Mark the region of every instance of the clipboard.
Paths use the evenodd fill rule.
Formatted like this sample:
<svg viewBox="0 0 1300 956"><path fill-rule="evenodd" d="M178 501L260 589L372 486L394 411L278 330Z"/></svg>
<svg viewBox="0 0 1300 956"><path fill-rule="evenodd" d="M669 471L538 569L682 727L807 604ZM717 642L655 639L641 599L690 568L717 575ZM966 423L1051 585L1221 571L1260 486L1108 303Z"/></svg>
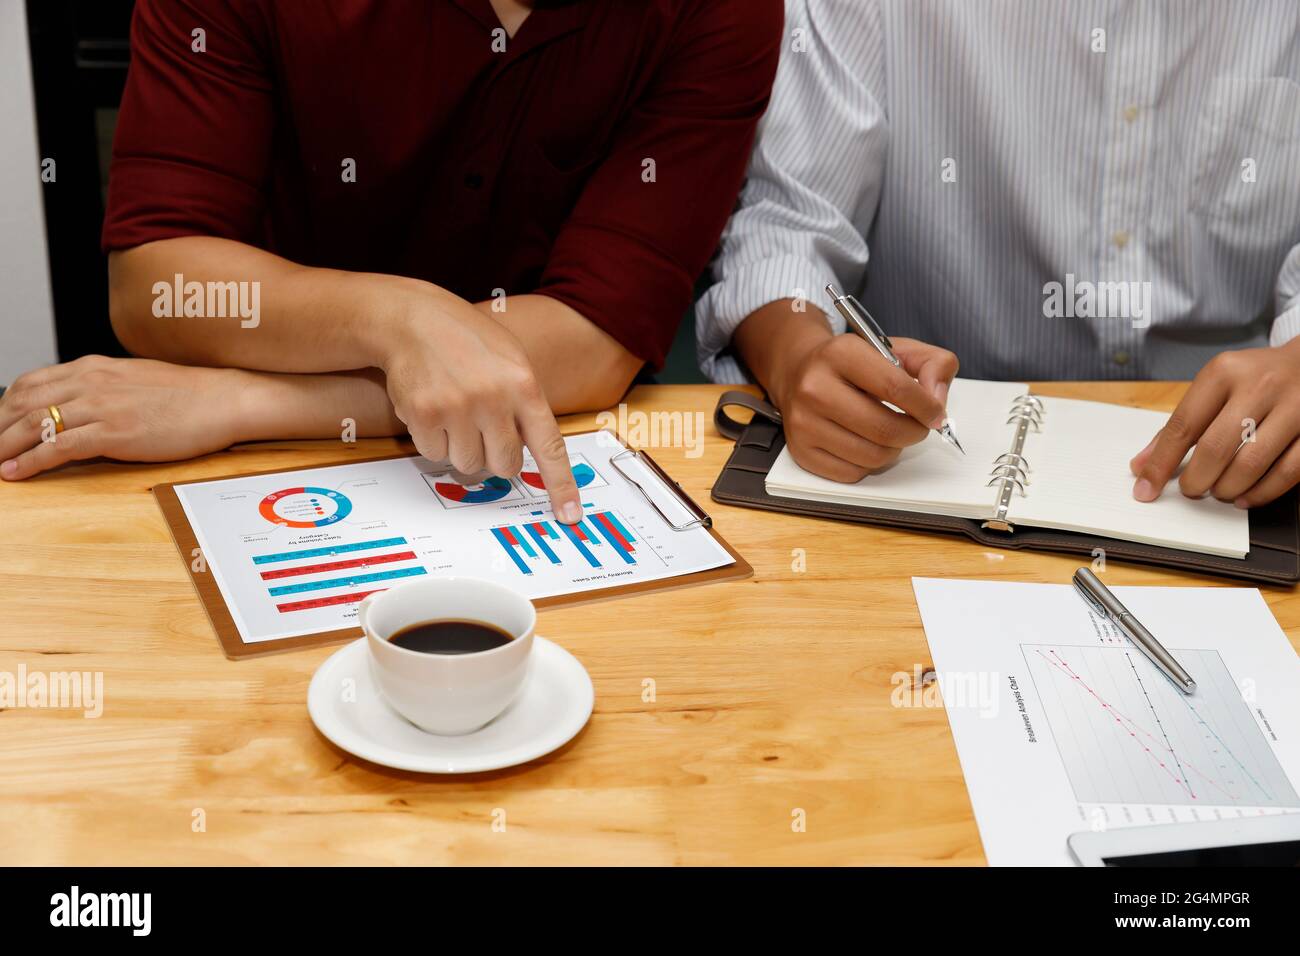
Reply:
<svg viewBox="0 0 1300 956"><path fill-rule="evenodd" d="M701 528L727 553L734 563L715 568L659 579L534 599L534 606L539 610L580 605L624 597L752 577L753 567L714 529L711 516L643 450L625 449L609 459L615 471L641 493L673 532ZM195 571L193 556L199 554L199 544L176 490L180 487L224 480L293 473L296 469L268 469L155 485L152 490L193 585L227 658L236 660L344 642L362 636L361 627L349 627L298 636L247 643L243 641L214 575L207 569ZM687 522L673 522L658 505L651 493L660 490L675 499L690 516ZM411 458L418 455L396 454L309 465L311 469ZM660 487L648 488L630 474L625 465L634 460L644 463ZM598 429L565 437L597 433Z"/></svg>

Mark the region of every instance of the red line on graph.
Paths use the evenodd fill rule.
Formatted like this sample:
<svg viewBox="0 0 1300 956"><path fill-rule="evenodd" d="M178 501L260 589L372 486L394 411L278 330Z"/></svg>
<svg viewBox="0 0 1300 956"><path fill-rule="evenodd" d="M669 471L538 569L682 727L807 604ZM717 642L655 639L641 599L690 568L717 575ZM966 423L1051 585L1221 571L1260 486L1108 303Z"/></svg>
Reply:
<svg viewBox="0 0 1300 956"><path fill-rule="evenodd" d="M282 613L323 607L335 605L359 602L370 594L386 590L382 588L367 591L355 592L276 605L277 609Z"/></svg>
<svg viewBox="0 0 1300 956"><path fill-rule="evenodd" d="M1156 741L1157 746L1168 750L1174 757L1174 762L1178 763L1179 769L1182 769L1183 763L1186 763L1188 771L1190 770L1199 777L1228 799L1234 801L1240 799L1228 791L1224 790L1219 784L1217 780L1200 770L1189 761L1183 760L1179 760L1178 754L1174 752L1174 748L1169 744L1169 740L1158 737L1127 715L1116 709L1113 704L1108 704L1093 692L1091 687L1077 674L1076 675L1072 666L1053 649L1052 656L1058 660L1068 673L1084 687L1088 687L1088 692L1099 700L1104 708L1108 708L1113 714L1117 714L1153 740ZM1130 730L1130 736L1134 736ZM1196 797L1195 793L1193 793L1192 797Z"/></svg>
<svg viewBox="0 0 1300 956"><path fill-rule="evenodd" d="M261 572L262 579L267 580L373 565L416 559L413 550L396 553L378 555L310 565L279 569L271 571Z"/></svg>
<svg viewBox="0 0 1300 956"><path fill-rule="evenodd" d="M1166 739L1158 737L1118 710L1112 705L1106 704L1110 711L1118 715L1175 757L1180 766L1184 764L1193 772L1234 802L1241 799L1220 785L1218 781L1201 771L1194 765L1187 761L1180 759ZM1052 654L1082 686L1089 686L1073 670L1068 663L1053 649Z"/></svg>
<svg viewBox="0 0 1300 956"><path fill-rule="evenodd" d="M500 529L502 535L511 546L518 547L518 542L509 527L504 527Z"/></svg>
<svg viewBox="0 0 1300 956"><path fill-rule="evenodd" d="M600 513L593 516L609 534L612 535L627 552L631 553L635 550L610 521L608 517L604 513Z"/></svg>
<svg viewBox="0 0 1300 956"><path fill-rule="evenodd" d="M1199 799L1186 780L1177 776L1155 752L1137 737L1134 728L1160 744L1157 738L1131 718L1124 715L1102 697L1089 685L1052 649L1053 660L1044 655L1041 650L1035 649L1036 653L1048 663L1060 670L1085 689L1112 717L1147 754L1153 760L1194 800ZM1197 770L1198 774L1213 783L1213 780ZM1173 754L1172 748L1161 744L1161 747ZM1236 800L1231 794L1227 794L1231 799Z"/></svg>

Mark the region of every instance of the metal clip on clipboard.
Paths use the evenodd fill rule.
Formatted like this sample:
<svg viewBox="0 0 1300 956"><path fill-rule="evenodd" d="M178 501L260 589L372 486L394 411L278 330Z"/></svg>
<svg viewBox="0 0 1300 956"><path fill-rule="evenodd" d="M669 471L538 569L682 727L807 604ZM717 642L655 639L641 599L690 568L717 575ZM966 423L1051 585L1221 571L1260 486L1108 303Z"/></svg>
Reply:
<svg viewBox="0 0 1300 956"><path fill-rule="evenodd" d="M618 453L609 459L610 463L620 475L637 489L656 512L673 531L685 531L697 526L707 529L712 527L712 518L691 498L687 492L660 467L654 459L640 450L629 450ZM662 484L667 491L693 516L691 520L680 524L674 523L650 494L644 485L625 470L618 462L629 458L636 459L646 466Z"/></svg>

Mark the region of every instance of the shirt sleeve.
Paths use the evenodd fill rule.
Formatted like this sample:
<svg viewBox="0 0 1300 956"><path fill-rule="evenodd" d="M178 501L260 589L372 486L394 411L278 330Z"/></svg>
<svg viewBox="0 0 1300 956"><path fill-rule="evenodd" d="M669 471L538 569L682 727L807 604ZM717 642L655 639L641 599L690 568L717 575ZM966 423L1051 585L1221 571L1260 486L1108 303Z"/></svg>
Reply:
<svg viewBox="0 0 1300 956"><path fill-rule="evenodd" d="M596 168L554 244L537 292L563 301L655 368L661 366L679 322L691 303L695 283L714 251L740 187L756 127L767 103L779 55L782 15L780 0L700 0L683 10L670 40L671 50L641 97L621 123L612 148Z"/></svg>
<svg viewBox="0 0 1300 956"><path fill-rule="evenodd" d="M266 25L258 8L238 0L222 4L200 3L193 0L137 0L131 26L131 61L116 129L106 214L101 240L103 251L128 248L151 241L188 235L207 235L256 243L262 231L273 124L272 88L266 65Z"/></svg>
<svg viewBox="0 0 1300 956"><path fill-rule="evenodd" d="M1278 277L1276 296L1276 317L1270 330L1270 345L1277 346L1288 342L1300 334L1300 245L1293 246L1284 261Z"/></svg>
<svg viewBox="0 0 1300 956"><path fill-rule="evenodd" d="M730 349L732 335L748 314L773 301L791 298L821 307L824 286L831 280L852 293L861 290L869 254L865 238L880 200L889 134L884 95L885 65L879 8L862 0L787 0L787 30L770 107L761 126L740 205L728 224L713 271L714 284L696 306L697 345L701 369L716 382L745 382L748 377ZM844 332L843 319L831 309L826 318L835 332Z"/></svg>

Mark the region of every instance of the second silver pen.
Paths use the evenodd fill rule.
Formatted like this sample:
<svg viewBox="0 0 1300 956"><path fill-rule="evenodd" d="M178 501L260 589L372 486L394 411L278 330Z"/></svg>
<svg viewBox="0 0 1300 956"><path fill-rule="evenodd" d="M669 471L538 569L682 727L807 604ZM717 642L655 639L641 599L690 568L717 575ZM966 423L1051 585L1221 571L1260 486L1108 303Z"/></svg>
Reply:
<svg viewBox="0 0 1300 956"><path fill-rule="evenodd" d="M1076 590L1097 612L1120 628L1126 635L1172 683L1186 694L1194 693L1196 686L1195 681L1169 652L1132 614L1088 567L1080 567L1073 576L1073 584Z"/></svg>

